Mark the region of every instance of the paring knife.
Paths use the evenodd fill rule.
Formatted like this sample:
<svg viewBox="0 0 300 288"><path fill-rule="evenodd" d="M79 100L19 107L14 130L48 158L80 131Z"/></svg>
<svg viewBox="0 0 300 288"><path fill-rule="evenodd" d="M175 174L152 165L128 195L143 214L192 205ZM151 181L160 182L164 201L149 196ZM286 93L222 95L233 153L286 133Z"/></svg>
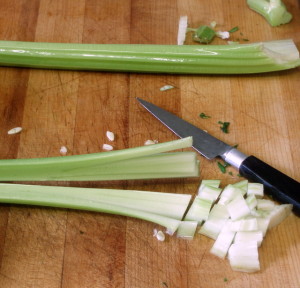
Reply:
<svg viewBox="0 0 300 288"><path fill-rule="evenodd" d="M238 169L240 174L244 177L252 181L262 183L265 187L267 192L275 199L283 203L293 204L293 210L299 217L300 213L300 183L253 156L247 156L235 148L210 135L206 132L171 113L153 104L139 98L136 98L144 108L145 108L154 116L178 136L181 138L192 136L193 138L193 148L205 157L209 159L220 157L226 162L232 166Z"/></svg>

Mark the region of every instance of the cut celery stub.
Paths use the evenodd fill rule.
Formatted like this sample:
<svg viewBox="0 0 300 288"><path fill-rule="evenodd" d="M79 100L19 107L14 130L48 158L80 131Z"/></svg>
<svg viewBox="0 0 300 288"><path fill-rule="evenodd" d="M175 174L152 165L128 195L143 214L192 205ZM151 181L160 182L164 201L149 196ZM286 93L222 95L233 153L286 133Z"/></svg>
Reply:
<svg viewBox="0 0 300 288"><path fill-rule="evenodd" d="M91 44L69 43L53 43L10 41L0 41L0 66L6 66L55 69L87 70L156 73L199 74L238 74L261 73L290 69L300 66L299 52L292 39L244 44L226 45L177 45L119 44Z"/></svg>
<svg viewBox="0 0 300 288"><path fill-rule="evenodd" d="M294 207L290 204L283 204L275 206L275 207L271 212L268 217L269 219L269 224L268 228L270 229L276 226L280 223L292 213L292 208Z"/></svg>
<svg viewBox="0 0 300 288"><path fill-rule="evenodd" d="M199 198L213 202L215 202L219 196L222 190L223 189L211 186L204 184L200 190L199 188L198 196Z"/></svg>
<svg viewBox="0 0 300 288"><path fill-rule="evenodd" d="M176 232L177 237L179 238L188 239L188 240L193 239L198 225L198 222L196 221L182 221L179 226Z"/></svg>

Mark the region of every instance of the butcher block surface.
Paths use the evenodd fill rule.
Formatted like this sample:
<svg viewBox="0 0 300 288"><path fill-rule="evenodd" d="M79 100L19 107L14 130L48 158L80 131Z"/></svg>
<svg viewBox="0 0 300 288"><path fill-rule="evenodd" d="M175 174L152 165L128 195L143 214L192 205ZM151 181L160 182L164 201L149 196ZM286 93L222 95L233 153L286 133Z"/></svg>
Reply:
<svg viewBox="0 0 300 288"><path fill-rule="evenodd" d="M105 134L107 130L115 132L114 150L140 146L148 139L164 142L176 139L175 135L156 120L137 103L136 97L150 101L193 123L232 145L237 144L242 152L256 156L300 182L300 69L256 75L215 76L207 75L172 75L49 70L0 67L0 158L5 159L60 156L60 146L67 146L69 155L103 152L102 145L108 142ZM268 232L259 251L261 270L255 273L233 272L227 259L220 259L209 253L213 240L197 233L192 241L167 236L163 243L153 237L153 228L162 229L155 224L131 218L100 213L17 205L0 204L0 288L94 288L98 287L155 288L209 288L228 287L235 288L300 287L300 222L297 216L291 215L281 224ZM246 43L292 38L300 50L300 9L298 0L284 0L293 17L292 23L273 28L260 15L249 9L245 0L79 0L0 0L0 39L43 42L96 43L177 44L178 19L187 14L191 28L216 21L218 30L226 31L238 25L239 31L232 34L231 40ZM231 166L225 174L220 171L216 160L210 161L200 156L200 177L187 179L171 179L105 182L42 182L49 185L116 188L191 194L195 196L201 179L222 179L221 186L243 180ZM217 121L230 122L228 134L222 132ZM8 130L19 126L23 128L20 134L8 135ZM159 91L163 85L173 85L174 89ZM215 39L214 44L227 44L227 40ZM212 117L206 120L198 116L202 112ZM188 44L201 45L187 39Z"/></svg>

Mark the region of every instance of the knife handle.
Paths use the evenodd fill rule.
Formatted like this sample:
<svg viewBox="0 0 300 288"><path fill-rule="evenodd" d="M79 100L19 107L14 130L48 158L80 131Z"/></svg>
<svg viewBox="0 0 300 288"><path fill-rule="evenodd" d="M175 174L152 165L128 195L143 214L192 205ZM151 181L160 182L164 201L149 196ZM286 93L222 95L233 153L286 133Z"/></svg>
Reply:
<svg viewBox="0 0 300 288"><path fill-rule="evenodd" d="M275 200L283 203L292 204L293 206L293 211L300 217L300 183L279 171L253 156L249 156L242 162L239 168L239 171L241 175L250 180L261 183L265 186L266 192L273 196Z"/></svg>

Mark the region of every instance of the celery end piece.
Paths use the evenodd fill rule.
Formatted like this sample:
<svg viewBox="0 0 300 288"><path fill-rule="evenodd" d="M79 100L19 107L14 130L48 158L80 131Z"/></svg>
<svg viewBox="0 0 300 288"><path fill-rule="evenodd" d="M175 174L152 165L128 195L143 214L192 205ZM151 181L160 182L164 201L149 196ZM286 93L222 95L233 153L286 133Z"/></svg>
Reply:
<svg viewBox="0 0 300 288"><path fill-rule="evenodd" d="M271 1L273 0L268 1L264 0L247 0L247 3L250 8L264 17L268 23L272 26L277 26L289 23L292 19L292 14L288 12L286 7L282 1L281 0Z"/></svg>

